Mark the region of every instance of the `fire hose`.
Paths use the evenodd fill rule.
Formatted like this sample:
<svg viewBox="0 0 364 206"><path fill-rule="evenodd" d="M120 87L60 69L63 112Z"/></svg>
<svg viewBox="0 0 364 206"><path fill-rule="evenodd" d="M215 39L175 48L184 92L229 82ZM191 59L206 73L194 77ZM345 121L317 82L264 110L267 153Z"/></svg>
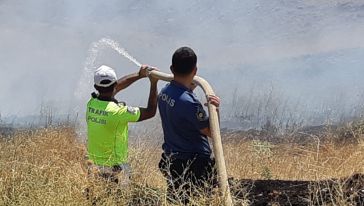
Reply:
<svg viewBox="0 0 364 206"><path fill-rule="evenodd" d="M219 187L221 196L224 200L225 206L229 206L233 205L229 186L228 179L222 145L221 138L219 121L218 117L217 108L213 105L208 102L208 109L210 121L210 127L212 139L213 146L213 150L216 162L217 167ZM214 91L208 82L204 79L198 76L194 76L194 83L202 88L207 97L211 95L215 95ZM149 75L151 75L155 78L165 81L169 82L173 79L173 75L164 73L159 71L149 71Z"/></svg>

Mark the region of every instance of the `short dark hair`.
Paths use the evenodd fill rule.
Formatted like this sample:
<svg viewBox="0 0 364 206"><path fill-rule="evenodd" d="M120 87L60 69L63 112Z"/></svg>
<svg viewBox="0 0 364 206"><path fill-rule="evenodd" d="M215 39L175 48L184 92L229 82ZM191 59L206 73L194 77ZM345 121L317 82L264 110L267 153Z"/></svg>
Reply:
<svg viewBox="0 0 364 206"><path fill-rule="evenodd" d="M116 85L116 82L114 83L108 87L102 87L95 85L94 86L95 89L101 94L109 93L113 92ZM107 84L111 82L110 80L104 80L99 83L103 84Z"/></svg>
<svg viewBox="0 0 364 206"><path fill-rule="evenodd" d="M195 53L191 48L187 47L181 47L175 51L172 57L172 64L171 68L173 73L179 75L187 75L191 73L194 69L196 67L197 61L197 57Z"/></svg>

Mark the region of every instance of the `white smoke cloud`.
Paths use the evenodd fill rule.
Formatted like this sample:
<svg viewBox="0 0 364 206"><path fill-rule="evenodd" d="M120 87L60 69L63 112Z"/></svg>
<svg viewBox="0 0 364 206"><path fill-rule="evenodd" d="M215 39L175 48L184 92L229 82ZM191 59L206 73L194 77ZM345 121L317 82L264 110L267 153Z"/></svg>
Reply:
<svg viewBox="0 0 364 206"><path fill-rule="evenodd" d="M171 55L176 48L183 45L189 45L195 49L199 57L199 72L211 82L220 95L228 99L231 95L231 88L238 88L243 93L254 85L263 90L267 85L273 84L289 97L307 95L319 102L336 95L330 91L356 92L362 89L358 76L364 73L360 67L364 62L360 55L364 53L364 2L358 0L312 1L285 0L211 1L206 0L194 1L166 1L128 0L124 1L68 0L34 0L30 1L10 0L1 0L0 5L0 83L1 92L0 101L0 112L5 115L18 115L37 114L42 101L50 101L65 112L73 109L74 92L78 86L88 49L92 43L104 37L108 37L117 41L141 62L157 66L168 73ZM107 64L116 68L119 76L136 70L136 68L112 50L104 50L96 60L96 64ZM147 81L141 81L119 96L134 104L144 104L147 92L145 88Z"/></svg>

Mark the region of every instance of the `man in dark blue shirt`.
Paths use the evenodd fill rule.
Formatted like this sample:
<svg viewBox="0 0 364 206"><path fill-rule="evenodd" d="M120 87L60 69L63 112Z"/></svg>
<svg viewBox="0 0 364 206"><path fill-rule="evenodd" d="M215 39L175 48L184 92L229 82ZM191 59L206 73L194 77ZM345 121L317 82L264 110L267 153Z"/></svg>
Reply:
<svg viewBox="0 0 364 206"><path fill-rule="evenodd" d="M212 135L209 128L209 119L202 105L193 92L194 87L193 83L193 79L197 72L197 56L191 48L185 47L181 47L174 52L172 59L172 64L170 68L174 76L174 80L162 89L158 98L158 105L161 118L164 135L163 151L162 158L159 164L160 169L167 179L168 190L167 191L170 199L186 204L189 198L191 190L206 190L206 183L213 181L215 161L211 157L211 149L207 137ZM209 96L209 102L218 108L221 100L215 96ZM208 188L211 188L211 184Z"/></svg>

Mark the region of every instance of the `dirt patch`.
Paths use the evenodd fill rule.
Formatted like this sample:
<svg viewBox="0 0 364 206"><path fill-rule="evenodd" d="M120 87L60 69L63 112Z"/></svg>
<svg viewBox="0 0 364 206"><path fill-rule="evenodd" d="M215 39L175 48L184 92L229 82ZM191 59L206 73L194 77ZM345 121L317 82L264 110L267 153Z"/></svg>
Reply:
<svg viewBox="0 0 364 206"><path fill-rule="evenodd" d="M275 180L252 180L248 179L238 180L229 179L233 194L237 197L243 199L248 199L251 205L261 206L266 205L322 205L329 204L352 205L364 205L364 174L356 174L347 178L337 179L330 179L318 181L297 181Z"/></svg>

